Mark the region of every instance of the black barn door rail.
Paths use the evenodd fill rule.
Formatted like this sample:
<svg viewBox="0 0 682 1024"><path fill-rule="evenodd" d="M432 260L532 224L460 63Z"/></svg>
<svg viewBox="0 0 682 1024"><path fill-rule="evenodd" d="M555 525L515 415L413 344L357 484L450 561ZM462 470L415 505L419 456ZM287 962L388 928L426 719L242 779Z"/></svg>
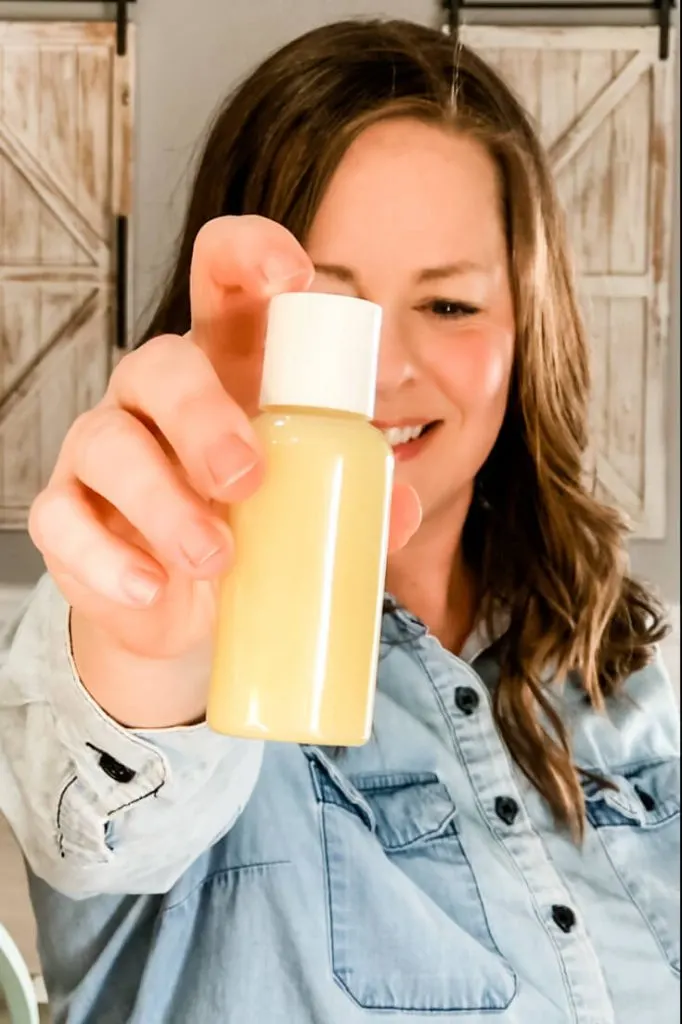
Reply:
<svg viewBox="0 0 682 1024"><path fill-rule="evenodd" d="M595 11L648 13L659 27L660 36L659 49L660 60L667 60L670 54L670 36L672 13L676 7L675 0L613 0L546 0L523 0L508 2L499 0L440 0L441 7L449 33L453 38L457 36L463 12L489 11L506 12L521 11L528 12L549 13L558 11L587 13Z"/></svg>

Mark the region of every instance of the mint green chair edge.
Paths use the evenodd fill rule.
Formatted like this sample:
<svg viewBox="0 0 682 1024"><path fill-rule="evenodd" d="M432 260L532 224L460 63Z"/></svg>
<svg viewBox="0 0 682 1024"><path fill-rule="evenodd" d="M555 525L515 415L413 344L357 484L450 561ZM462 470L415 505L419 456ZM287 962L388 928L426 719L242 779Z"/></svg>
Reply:
<svg viewBox="0 0 682 1024"><path fill-rule="evenodd" d="M0 987L9 1011L10 1024L39 1024L38 1004L32 980L22 956L8 931L0 923Z"/></svg>

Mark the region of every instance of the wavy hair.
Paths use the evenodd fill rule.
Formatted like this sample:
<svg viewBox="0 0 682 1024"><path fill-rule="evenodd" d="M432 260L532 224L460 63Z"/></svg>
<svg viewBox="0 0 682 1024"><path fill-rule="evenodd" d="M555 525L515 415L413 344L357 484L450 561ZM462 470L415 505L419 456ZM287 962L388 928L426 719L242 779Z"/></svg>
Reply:
<svg viewBox="0 0 682 1024"><path fill-rule="evenodd" d="M556 819L579 838L584 831L584 800L581 773L573 762L570 735L557 709L548 682L574 675L592 706L599 711L628 675L646 665L666 631L662 609L651 593L628 576L625 549L626 526L618 513L597 500L585 477L589 387L589 348L578 306L563 221L545 155L524 109L498 75L475 53L434 30L408 22L368 20L337 23L310 32L270 56L233 93L215 119L199 163L173 269L162 298L141 341L166 332L183 333L190 327L189 272L195 236L206 221L221 215L258 214L279 221L303 243L326 188L349 145L369 125L387 117L408 116L476 137L486 146L498 168L516 315L516 352L508 409L499 437L481 472L463 536L464 552L478 574L482 596L481 614L491 623L502 606L510 623L500 645L501 674L494 696L494 717L513 758L550 805Z"/></svg>

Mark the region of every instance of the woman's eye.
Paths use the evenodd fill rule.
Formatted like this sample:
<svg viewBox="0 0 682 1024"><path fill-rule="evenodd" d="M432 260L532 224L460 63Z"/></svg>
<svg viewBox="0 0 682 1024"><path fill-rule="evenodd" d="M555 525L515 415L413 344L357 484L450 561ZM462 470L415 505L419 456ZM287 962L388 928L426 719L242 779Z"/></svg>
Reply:
<svg viewBox="0 0 682 1024"><path fill-rule="evenodd" d="M440 318L449 319L456 319L471 316L480 312L479 308L467 303L457 301L438 299L428 303L425 308L434 315Z"/></svg>

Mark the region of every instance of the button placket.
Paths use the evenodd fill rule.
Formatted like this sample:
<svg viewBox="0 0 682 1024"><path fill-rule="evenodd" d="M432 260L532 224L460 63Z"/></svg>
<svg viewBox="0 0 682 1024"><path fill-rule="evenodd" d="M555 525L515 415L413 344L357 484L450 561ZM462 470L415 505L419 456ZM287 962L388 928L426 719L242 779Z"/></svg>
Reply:
<svg viewBox="0 0 682 1024"><path fill-rule="evenodd" d="M474 669L453 658L456 664L455 687L447 693L444 679L429 661L433 681L444 702L451 707L450 726L456 737L456 748L465 765L469 779L493 834L504 847L525 881L547 938L554 932L553 947L560 947L561 962L567 987L580 1010L575 1023L592 1024L598 1019L601 1024L615 1024L612 1002L590 938L580 927L577 913L571 909L571 895L549 858L543 841L525 807L515 768L496 724L487 691L478 687Z"/></svg>

